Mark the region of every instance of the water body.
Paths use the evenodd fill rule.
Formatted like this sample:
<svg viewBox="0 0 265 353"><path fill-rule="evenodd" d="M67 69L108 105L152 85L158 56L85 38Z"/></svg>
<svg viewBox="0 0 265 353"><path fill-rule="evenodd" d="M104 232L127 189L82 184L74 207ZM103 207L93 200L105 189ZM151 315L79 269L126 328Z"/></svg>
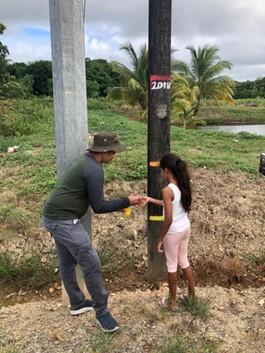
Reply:
<svg viewBox="0 0 265 353"><path fill-rule="evenodd" d="M254 124L252 125L215 125L202 127L202 129L214 130L219 131L229 132L233 133L246 132L253 134L261 135L265 136L265 124Z"/></svg>

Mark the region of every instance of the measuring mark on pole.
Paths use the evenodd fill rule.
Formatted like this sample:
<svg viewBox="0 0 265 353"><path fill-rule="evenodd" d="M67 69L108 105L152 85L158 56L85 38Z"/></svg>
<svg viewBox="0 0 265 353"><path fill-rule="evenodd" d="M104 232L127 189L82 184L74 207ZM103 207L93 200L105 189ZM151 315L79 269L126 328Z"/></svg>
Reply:
<svg viewBox="0 0 265 353"><path fill-rule="evenodd" d="M150 75L150 80L151 90L162 90L160 89L166 90L170 90L171 86L171 79L170 75Z"/></svg>
<svg viewBox="0 0 265 353"><path fill-rule="evenodd" d="M150 216L149 219L151 221L164 221L164 216Z"/></svg>
<svg viewBox="0 0 265 353"><path fill-rule="evenodd" d="M150 167L159 167L160 166L160 162L158 161L150 161L149 164Z"/></svg>

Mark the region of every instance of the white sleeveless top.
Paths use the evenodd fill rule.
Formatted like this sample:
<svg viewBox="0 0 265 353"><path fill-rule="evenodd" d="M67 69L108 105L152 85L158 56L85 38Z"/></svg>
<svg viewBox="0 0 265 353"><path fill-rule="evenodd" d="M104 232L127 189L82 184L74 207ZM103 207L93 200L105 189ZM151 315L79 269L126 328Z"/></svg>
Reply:
<svg viewBox="0 0 265 353"><path fill-rule="evenodd" d="M190 226L190 222L187 213L184 209L180 201L181 199L181 192L179 188L175 184L171 183L167 185L173 192L174 196L174 200L172 202L172 222L170 227L168 231L168 233L172 233L181 232L188 228Z"/></svg>

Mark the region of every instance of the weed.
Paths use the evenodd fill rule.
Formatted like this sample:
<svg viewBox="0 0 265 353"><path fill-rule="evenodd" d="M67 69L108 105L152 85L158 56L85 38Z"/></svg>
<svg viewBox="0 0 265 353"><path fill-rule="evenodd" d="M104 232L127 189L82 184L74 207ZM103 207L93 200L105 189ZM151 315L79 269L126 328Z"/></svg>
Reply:
<svg viewBox="0 0 265 353"><path fill-rule="evenodd" d="M56 261L54 256L50 255L48 264L43 262L40 254L33 250L24 254L18 258L15 254L8 252L0 252L0 280L3 282L17 282L22 285L27 285L33 287L39 287L49 282L53 279L54 275L54 269L56 265Z"/></svg>
<svg viewBox="0 0 265 353"><path fill-rule="evenodd" d="M263 250L258 254L246 254L243 258L247 263L257 265L264 265L265 263L265 250Z"/></svg>
<svg viewBox="0 0 265 353"><path fill-rule="evenodd" d="M0 353L19 353L17 349L13 343L12 340L7 340L9 341L0 343Z"/></svg>
<svg viewBox="0 0 265 353"><path fill-rule="evenodd" d="M140 312L142 316L143 316L151 323L158 321L160 322L166 319L170 313L168 310L154 310L154 308L146 304L144 306L143 303Z"/></svg>
<svg viewBox="0 0 265 353"><path fill-rule="evenodd" d="M21 208L16 207L14 204L10 203L8 204L2 204L0 207L0 222L3 224L7 224L10 229L11 227L13 231L18 231L20 232L24 230L27 223L27 219L29 214L24 210Z"/></svg>
<svg viewBox="0 0 265 353"><path fill-rule="evenodd" d="M108 238L101 241L98 245L97 251L101 261L102 270L105 275L109 277L113 276L124 269L124 268L129 271L134 268L134 260L132 256L128 256L128 252L126 247L121 247L118 241L113 242L113 238Z"/></svg>
<svg viewBox="0 0 265 353"><path fill-rule="evenodd" d="M186 337L173 337L169 342L164 350L162 350L162 353L216 353L219 345L219 342L203 337L196 339L189 339Z"/></svg>
<svg viewBox="0 0 265 353"><path fill-rule="evenodd" d="M188 296L186 296L181 300L181 305L182 309L189 312L193 315L198 317L203 320L207 320L209 313L209 300L197 297L193 298Z"/></svg>
<svg viewBox="0 0 265 353"><path fill-rule="evenodd" d="M90 343L93 353L107 353L111 352L111 344L114 339L119 335L119 332L112 333L112 334L101 332L103 331L100 331L94 335L90 338ZM87 351L83 352L81 353L87 353L85 352Z"/></svg>

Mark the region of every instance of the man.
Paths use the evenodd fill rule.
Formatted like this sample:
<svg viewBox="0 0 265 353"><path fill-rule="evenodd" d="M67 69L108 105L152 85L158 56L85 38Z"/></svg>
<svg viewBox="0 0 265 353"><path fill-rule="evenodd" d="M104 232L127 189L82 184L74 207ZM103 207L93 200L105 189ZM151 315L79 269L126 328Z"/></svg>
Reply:
<svg viewBox="0 0 265 353"><path fill-rule="evenodd" d="M136 205L141 204L143 199L139 196L131 196L123 198L111 200L105 200L103 191L104 175L101 164L111 162L117 153L126 149L126 146L119 143L116 134L109 132L102 132L94 135L93 143L85 154L72 166L68 170L63 177L54 188L44 208L44 224L52 235L55 242L60 264L60 274L69 297L71 306L70 313L75 316L94 309L96 313L96 320L104 332L115 332L119 327L117 322L112 316L108 310L107 305L108 294L103 282L100 266L100 260L95 250L92 246L90 238L87 232L79 220L86 214L88 207L91 207L95 213L106 213L121 210L131 205ZM77 264L80 266L88 290L93 300L86 300L76 281L75 268Z"/></svg>

